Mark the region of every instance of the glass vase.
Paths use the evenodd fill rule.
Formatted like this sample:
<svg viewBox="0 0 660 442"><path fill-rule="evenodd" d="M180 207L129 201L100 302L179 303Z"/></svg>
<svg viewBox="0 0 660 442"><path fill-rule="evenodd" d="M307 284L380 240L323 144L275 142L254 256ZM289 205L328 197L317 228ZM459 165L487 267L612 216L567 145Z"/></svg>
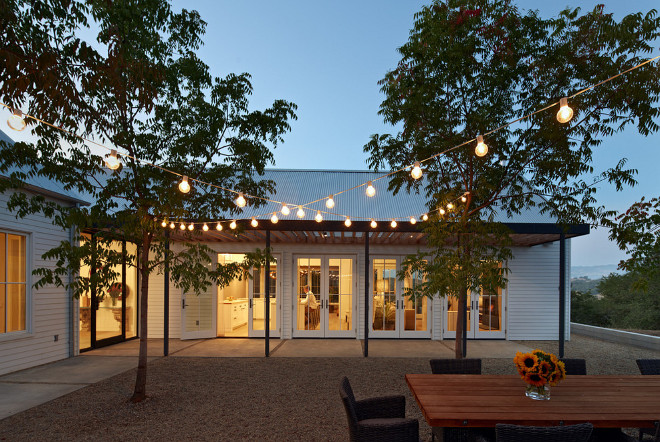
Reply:
<svg viewBox="0 0 660 442"><path fill-rule="evenodd" d="M550 400L550 385L547 384L543 386L538 387L531 385L527 385L525 394L528 397L535 400Z"/></svg>

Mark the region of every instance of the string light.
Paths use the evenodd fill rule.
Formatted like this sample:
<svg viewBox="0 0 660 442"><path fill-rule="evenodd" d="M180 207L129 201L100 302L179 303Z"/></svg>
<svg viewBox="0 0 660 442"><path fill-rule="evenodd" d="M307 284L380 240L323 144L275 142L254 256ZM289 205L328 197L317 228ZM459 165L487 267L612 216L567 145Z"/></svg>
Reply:
<svg viewBox="0 0 660 442"><path fill-rule="evenodd" d="M411 171L411 175L413 179L417 180L422 177L423 172L422 171L419 161L416 161Z"/></svg>
<svg viewBox="0 0 660 442"><path fill-rule="evenodd" d="M372 197L375 195L376 191L373 185L372 181L368 181L366 190L366 194L368 197Z"/></svg>
<svg viewBox="0 0 660 442"><path fill-rule="evenodd" d="M328 199L327 199L325 204L328 209L330 209L334 208L335 204L333 197L333 195L330 195Z"/></svg>
<svg viewBox="0 0 660 442"><path fill-rule="evenodd" d="M235 203L237 206L242 208L246 206L246 201L244 197L242 192L239 192L239 193L236 199L235 198Z"/></svg>
<svg viewBox="0 0 660 442"><path fill-rule="evenodd" d="M302 207L303 206L298 206L297 215L297 217L301 219L305 217L305 213Z"/></svg>
<svg viewBox="0 0 660 442"><path fill-rule="evenodd" d="M189 232L190 231L193 231L194 229L194 224L192 223L190 223L188 227Z"/></svg>
<svg viewBox="0 0 660 442"><path fill-rule="evenodd" d="M290 210L286 204L283 204L281 209L281 213L285 216L288 216L290 214Z"/></svg>
<svg viewBox="0 0 660 442"><path fill-rule="evenodd" d="M347 218L345 219L344 223L346 227L350 227L352 223L349 217L345 217Z"/></svg>
<svg viewBox="0 0 660 442"><path fill-rule="evenodd" d="M561 123L567 123L572 119L573 115L573 110L568 106L567 101L567 97L565 97L560 99L560 108L557 114L557 120Z"/></svg>
<svg viewBox="0 0 660 442"><path fill-rule="evenodd" d="M475 152L477 156L481 157L485 156L488 152L488 147L485 143L482 135L478 135L477 138L477 145L475 149Z"/></svg>
<svg viewBox="0 0 660 442"><path fill-rule="evenodd" d="M230 224L230 229L235 230L237 226L236 221L237 220L232 220Z"/></svg>
<svg viewBox="0 0 660 442"><path fill-rule="evenodd" d="M216 230L218 231L222 231L223 229L222 225L219 221L216 225Z"/></svg>
<svg viewBox="0 0 660 442"><path fill-rule="evenodd" d="M23 131L26 127L26 123L23 117L22 111L18 109L10 109L12 115L8 118L7 123L10 128L17 131Z"/></svg>
<svg viewBox="0 0 660 442"><path fill-rule="evenodd" d="M448 210L452 210L454 207L453 202L452 204L451 202L447 204L447 208Z"/></svg>
<svg viewBox="0 0 660 442"><path fill-rule="evenodd" d="M446 211L442 208L441 207L438 211L440 215L445 215Z"/></svg>
<svg viewBox="0 0 660 442"><path fill-rule="evenodd" d="M277 224L277 223L279 220L277 216L276 212L273 212L273 214L270 219L273 224Z"/></svg>
<svg viewBox="0 0 660 442"><path fill-rule="evenodd" d="M423 222L424 221L428 221L428 214L425 213L422 217Z"/></svg>
<svg viewBox="0 0 660 442"><path fill-rule="evenodd" d="M207 232L209 229L208 225L206 224L208 223L204 223L202 229L203 231Z"/></svg>
<svg viewBox="0 0 660 442"><path fill-rule="evenodd" d="M186 227L184 223L180 223L180 230L185 230L186 228Z"/></svg>
<svg viewBox="0 0 660 442"><path fill-rule="evenodd" d="M183 176L181 181L178 186L179 190L183 193L185 194L189 192L191 188L189 182L188 183L188 178L187 176Z"/></svg>
<svg viewBox="0 0 660 442"><path fill-rule="evenodd" d="M320 212L321 211L317 211L317 213L315 217L315 219L317 223L321 223L323 220L323 218Z"/></svg>
<svg viewBox="0 0 660 442"><path fill-rule="evenodd" d="M113 149L112 148L111 152L108 157L105 158L105 163L108 168L112 170L115 170L119 168L121 163L120 162L117 156L117 150Z"/></svg>
<svg viewBox="0 0 660 442"><path fill-rule="evenodd" d="M462 196L461 197L461 202L465 203L467 201L467 197L464 195Z"/></svg>
<svg viewBox="0 0 660 442"><path fill-rule="evenodd" d="M251 224L252 227L256 228L258 226L258 222L255 217L252 217Z"/></svg>
<svg viewBox="0 0 660 442"><path fill-rule="evenodd" d="M371 223L370 224L371 228L376 228L377 226L377 224L375 220L373 219L371 219Z"/></svg>
<svg viewBox="0 0 660 442"><path fill-rule="evenodd" d="M417 221L415 217L410 217L410 224L414 225L418 222Z"/></svg>
<svg viewBox="0 0 660 442"><path fill-rule="evenodd" d="M163 228L167 227L167 222L164 218L161 224L161 225Z"/></svg>
<svg viewBox="0 0 660 442"><path fill-rule="evenodd" d="M171 228L169 229L174 229L175 227L175 223L173 222L171 222L169 226Z"/></svg>
<svg viewBox="0 0 660 442"><path fill-rule="evenodd" d="M397 223L396 220L393 219L391 222L391 224L390 224L392 228L396 228L397 227Z"/></svg>

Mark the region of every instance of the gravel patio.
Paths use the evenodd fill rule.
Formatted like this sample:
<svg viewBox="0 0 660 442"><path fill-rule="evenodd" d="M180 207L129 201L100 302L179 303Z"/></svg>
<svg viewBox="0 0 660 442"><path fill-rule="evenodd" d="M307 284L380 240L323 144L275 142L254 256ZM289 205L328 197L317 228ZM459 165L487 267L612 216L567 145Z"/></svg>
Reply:
<svg viewBox="0 0 660 442"><path fill-rule="evenodd" d="M150 363L147 390L150 398L139 405L127 402L132 392L135 370L126 372L0 421L0 440L16 441L33 440L264 440L346 441L348 436L345 414L338 393L338 383L343 376L348 376L358 398L391 394L405 394L407 398L407 415L419 419L421 437L430 441L430 429L424 420L405 383L404 373L430 373L428 358L216 358L169 357L157 359ZM660 352L609 343L573 334L573 341L566 343L565 357L586 358L589 374L638 374L635 358L660 358ZM515 374L511 359L483 359L484 374ZM520 341L523 345L557 353L557 343L545 341Z"/></svg>

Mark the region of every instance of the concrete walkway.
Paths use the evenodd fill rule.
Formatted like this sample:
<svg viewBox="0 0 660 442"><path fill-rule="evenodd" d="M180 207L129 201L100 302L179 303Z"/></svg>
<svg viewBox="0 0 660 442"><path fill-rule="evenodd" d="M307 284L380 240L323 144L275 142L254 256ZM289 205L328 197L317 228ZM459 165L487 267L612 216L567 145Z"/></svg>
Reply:
<svg viewBox="0 0 660 442"><path fill-rule="evenodd" d="M0 419L44 403L89 385L137 367L137 357L139 349L139 340L134 340L87 352L77 357L0 376ZM265 345L263 339L247 339L237 338L182 341L175 338L169 341L169 357L244 358L264 357ZM351 339L322 340L314 339L300 339L288 340L270 339L270 356L276 358L363 357L363 341ZM452 358L454 354L454 341L407 340L370 340L368 344L369 357L384 358ZM469 341L468 346L468 357L479 358L513 358L517 351L528 351L532 349L511 341ZM152 360L163 356L163 339L153 339L148 342L148 356Z"/></svg>

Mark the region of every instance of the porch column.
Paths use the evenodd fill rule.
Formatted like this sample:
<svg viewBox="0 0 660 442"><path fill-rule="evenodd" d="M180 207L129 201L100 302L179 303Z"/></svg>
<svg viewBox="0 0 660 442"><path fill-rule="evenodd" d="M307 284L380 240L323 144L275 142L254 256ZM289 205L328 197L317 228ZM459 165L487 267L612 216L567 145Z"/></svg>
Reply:
<svg viewBox="0 0 660 442"><path fill-rule="evenodd" d="M165 247L165 254L164 277L164 325L163 329L164 331L164 335L163 352L164 356L168 356L169 352L169 282L169 262L168 260L170 247L169 238L169 231L166 231L165 234L166 238Z"/></svg>
<svg viewBox="0 0 660 442"><path fill-rule="evenodd" d="M269 339L270 317L270 261L271 260L267 259L265 265L265 273L264 277L265 291L265 322L264 326L265 334L265 356L269 358ZM266 245L267 253L270 254L270 230L266 230Z"/></svg>
<svg viewBox="0 0 660 442"><path fill-rule="evenodd" d="M559 303L560 301L559 310L559 357L564 358L565 323L565 301L566 295L565 290L566 280L565 269L566 263L565 234L560 232L560 258L559 263L560 267L559 272Z"/></svg>
<svg viewBox="0 0 660 442"><path fill-rule="evenodd" d="M364 232L365 240L365 271L364 275L365 283L364 311L364 357L368 357L368 345L369 323L369 281L370 277L369 272L369 264L370 260L369 251L369 237L370 235L368 231Z"/></svg>

